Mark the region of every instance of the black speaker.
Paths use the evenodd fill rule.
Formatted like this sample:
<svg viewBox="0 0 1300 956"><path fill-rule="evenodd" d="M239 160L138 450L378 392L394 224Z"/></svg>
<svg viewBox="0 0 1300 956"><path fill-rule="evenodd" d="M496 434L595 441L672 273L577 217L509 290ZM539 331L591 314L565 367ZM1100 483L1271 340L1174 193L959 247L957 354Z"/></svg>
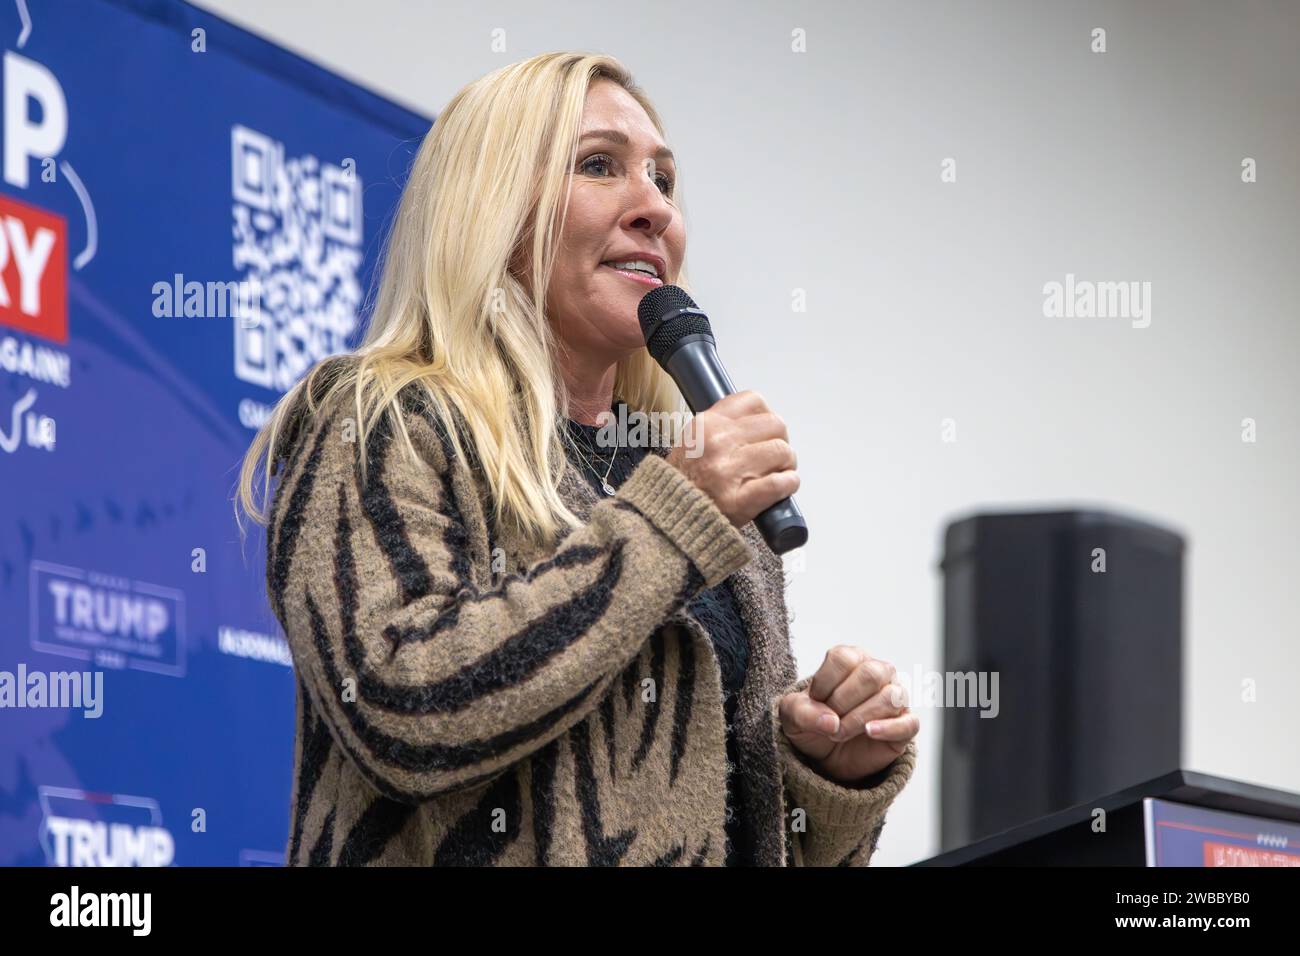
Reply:
<svg viewBox="0 0 1300 956"><path fill-rule="evenodd" d="M964 704L950 691L944 703L941 781L941 838L944 851L1181 767L1183 537L1169 530L1099 510L1044 513L981 514L953 522L946 528L943 559L945 687L968 690ZM972 675L984 681L991 704L971 701Z"/></svg>

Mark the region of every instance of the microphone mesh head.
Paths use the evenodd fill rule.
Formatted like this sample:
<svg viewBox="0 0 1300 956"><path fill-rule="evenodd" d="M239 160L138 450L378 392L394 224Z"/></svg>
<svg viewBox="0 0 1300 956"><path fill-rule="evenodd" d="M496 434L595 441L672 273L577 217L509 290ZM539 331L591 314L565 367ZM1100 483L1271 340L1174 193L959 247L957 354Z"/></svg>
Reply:
<svg viewBox="0 0 1300 956"><path fill-rule="evenodd" d="M672 347L685 336L700 333L712 335L711 325L705 315L682 315L669 322L661 323L662 316L682 308L699 309L689 294L677 286L663 285L646 294L639 303L638 318L649 352L656 361L662 363L665 357L671 353Z"/></svg>

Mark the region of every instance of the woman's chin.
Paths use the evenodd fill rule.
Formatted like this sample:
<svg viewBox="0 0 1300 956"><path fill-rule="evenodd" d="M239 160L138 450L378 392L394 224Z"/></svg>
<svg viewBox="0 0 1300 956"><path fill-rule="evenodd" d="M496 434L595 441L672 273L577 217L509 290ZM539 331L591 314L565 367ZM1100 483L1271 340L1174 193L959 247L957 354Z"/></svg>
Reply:
<svg viewBox="0 0 1300 956"><path fill-rule="evenodd" d="M601 331L606 344L620 350L630 352L645 346L645 341L640 326L637 310L639 298L629 304L625 302L603 310L592 324Z"/></svg>

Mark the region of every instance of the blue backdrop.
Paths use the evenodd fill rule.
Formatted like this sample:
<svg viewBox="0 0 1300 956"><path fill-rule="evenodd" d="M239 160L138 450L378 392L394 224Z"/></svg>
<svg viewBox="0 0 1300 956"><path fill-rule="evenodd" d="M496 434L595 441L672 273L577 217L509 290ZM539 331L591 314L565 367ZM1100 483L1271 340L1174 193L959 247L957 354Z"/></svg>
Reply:
<svg viewBox="0 0 1300 956"><path fill-rule="evenodd" d="M268 407L318 358L355 345L379 245L415 149L431 122L186 4L159 0L17 0L0 6L3 45L3 181L0 185L0 814L0 864L280 864L290 815L294 688L286 645L266 601L263 579L264 535L255 525L242 545L233 519L232 495L240 459Z"/></svg>

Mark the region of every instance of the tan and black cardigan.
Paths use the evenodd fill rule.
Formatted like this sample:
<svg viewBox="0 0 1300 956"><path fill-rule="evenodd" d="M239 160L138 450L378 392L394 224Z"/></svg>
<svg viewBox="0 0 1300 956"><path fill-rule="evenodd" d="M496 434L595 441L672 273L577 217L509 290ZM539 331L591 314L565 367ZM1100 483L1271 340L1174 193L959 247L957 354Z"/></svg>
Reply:
<svg viewBox="0 0 1300 956"><path fill-rule="evenodd" d="M387 428L368 434L368 474L362 483L351 405L337 399L310 420L297 416L279 443L267 537L268 596L290 644L298 683L288 865L719 865L725 860L726 732L719 670L710 638L684 608L693 595L730 575L750 641L750 664L734 718L740 759L732 781L743 797L745 834L755 860L763 865L866 865L874 851L888 807L915 767L914 744L866 789L843 785L823 777L795 753L780 729L776 708L781 694L801 688L789 646L782 565L751 524L736 530L709 497L657 454L647 455L613 497L600 498L570 465L561 493L585 523L547 551L491 533L484 487L472 463L457 459L443 430L417 401L406 401L404 420L420 459L413 462Z"/></svg>

